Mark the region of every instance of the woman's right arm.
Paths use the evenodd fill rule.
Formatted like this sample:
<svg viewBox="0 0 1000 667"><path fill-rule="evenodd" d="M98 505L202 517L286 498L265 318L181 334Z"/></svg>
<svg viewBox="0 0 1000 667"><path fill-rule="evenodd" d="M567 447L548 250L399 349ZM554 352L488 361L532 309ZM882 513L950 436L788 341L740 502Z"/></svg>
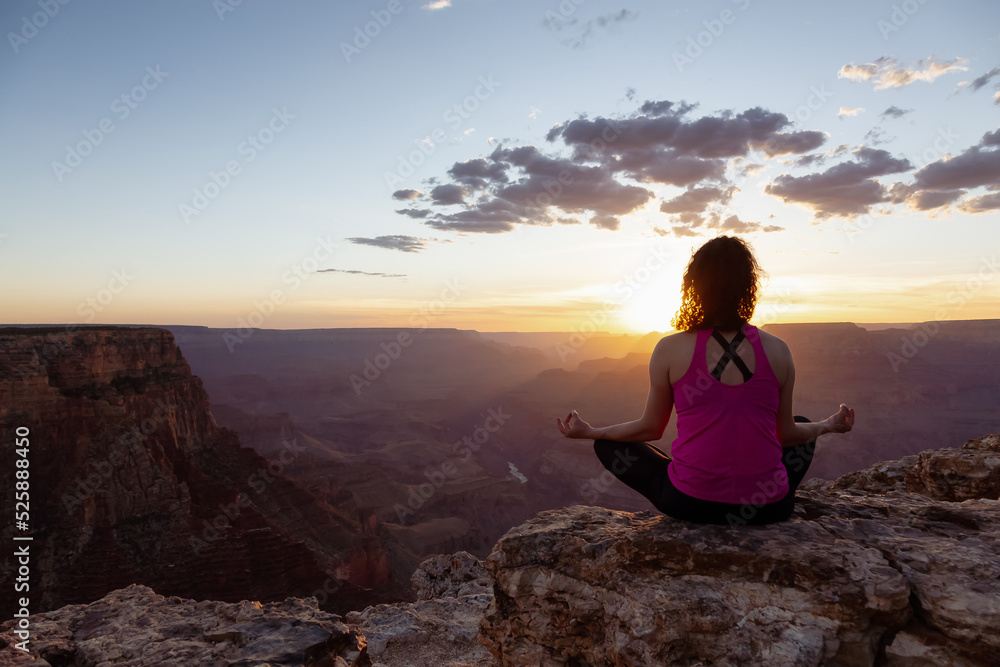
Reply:
<svg viewBox="0 0 1000 667"><path fill-rule="evenodd" d="M781 340L783 377L778 377L780 386L779 393L779 405L777 417L777 436L782 447L790 447L808 442L826 433L840 433L850 431L854 423L854 410L841 403L839 411L821 422L795 422L792 405L795 376L794 364L791 353L786 344Z"/></svg>

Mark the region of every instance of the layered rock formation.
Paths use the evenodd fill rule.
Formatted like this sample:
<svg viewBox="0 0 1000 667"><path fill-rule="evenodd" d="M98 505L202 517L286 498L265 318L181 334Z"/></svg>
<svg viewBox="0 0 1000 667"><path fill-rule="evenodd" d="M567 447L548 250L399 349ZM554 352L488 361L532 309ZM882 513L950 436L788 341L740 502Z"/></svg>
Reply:
<svg viewBox="0 0 1000 667"><path fill-rule="evenodd" d="M234 433L215 424L201 380L192 375L171 334L161 328L105 328L0 330L0 470L14 471L14 433L19 427L30 430L30 530L16 533L33 535L29 608L36 612L71 603L88 602L131 583L149 584L162 594L235 601L250 597L270 602L291 595L318 595L330 610L343 610L379 600L407 600L408 590L392 581L378 523L361 521L327 506L282 474L300 453L293 442L271 461L240 445ZM14 586L0 586L0 610L5 618L13 613ZM4 525L0 537L8 544L16 526ZM0 580L11 581L10 561L5 561Z"/></svg>
<svg viewBox="0 0 1000 667"><path fill-rule="evenodd" d="M786 665L870 665L883 662L901 665L990 665L1000 650L1000 513L996 472L1000 465L1000 436L991 436L970 442L962 449L925 452L906 461L883 464L799 494L795 517L785 523L759 527L698 526L645 512L632 514L582 505L545 512L503 536L486 562L497 595L482 623L483 639L503 665L660 665L671 664Z"/></svg>
<svg viewBox="0 0 1000 667"><path fill-rule="evenodd" d="M0 626L0 667L60 665L138 667L227 665L233 667L262 665L296 667L371 667L364 636L334 615L318 610L315 598L299 599L291 598L279 603L242 602L231 604L160 596L147 587L135 585L111 593L89 605L70 605L53 612L30 617L32 637L28 653L15 648L20 639L11 631L12 621Z"/></svg>

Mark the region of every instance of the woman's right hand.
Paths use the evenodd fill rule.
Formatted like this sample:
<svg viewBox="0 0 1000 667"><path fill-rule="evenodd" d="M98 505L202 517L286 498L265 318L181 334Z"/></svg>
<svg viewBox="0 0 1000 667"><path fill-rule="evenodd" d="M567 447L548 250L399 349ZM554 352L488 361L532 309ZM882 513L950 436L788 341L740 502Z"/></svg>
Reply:
<svg viewBox="0 0 1000 667"><path fill-rule="evenodd" d="M855 420L855 414L854 409L849 408L842 403L838 412L834 415L828 418L829 428L829 433L842 433L849 432L853 427Z"/></svg>
<svg viewBox="0 0 1000 667"><path fill-rule="evenodd" d="M576 438L587 439L593 437L593 428L585 421L580 418L576 410L572 410L568 415L565 421L557 417L557 425L564 436L568 438Z"/></svg>

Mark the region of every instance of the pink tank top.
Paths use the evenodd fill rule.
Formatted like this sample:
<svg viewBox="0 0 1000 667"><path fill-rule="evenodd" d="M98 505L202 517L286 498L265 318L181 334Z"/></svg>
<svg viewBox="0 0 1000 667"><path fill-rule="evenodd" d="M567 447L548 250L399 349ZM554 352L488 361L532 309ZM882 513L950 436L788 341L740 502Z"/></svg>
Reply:
<svg viewBox="0 0 1000 667"><path fill-rule="evenodd" d="M678 435L672 444L672 461L668 469L669 478L677 488L688 495L705 500L742 504L762 504L782 499L788 492L787 472L781 461L783 451L776 434L776 418L779 401L779 383L764 352L757 327L745 325L743 331L752 344L755 357L755 367L752 378L742 384L728 385L714 378L706 366L706 344L713 331L697 330L697 340L691 364L686 372L673 386Z"/></svg>

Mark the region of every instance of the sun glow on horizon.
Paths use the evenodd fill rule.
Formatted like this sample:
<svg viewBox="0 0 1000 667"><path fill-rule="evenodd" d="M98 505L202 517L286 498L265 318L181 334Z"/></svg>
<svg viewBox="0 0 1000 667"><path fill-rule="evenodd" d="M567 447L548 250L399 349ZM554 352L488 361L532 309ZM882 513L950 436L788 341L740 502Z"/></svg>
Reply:
<svg viewBox="0 0 1000 667"><path fill-rule="evenodd" d="M629 294L619 307L617 319L621 327L632 333L646 334L652 331L663 332L671 329L670 323L680 306L681 298L674 276L663 275L653 279L648 285L644 285L633 293Z"/></svg>

